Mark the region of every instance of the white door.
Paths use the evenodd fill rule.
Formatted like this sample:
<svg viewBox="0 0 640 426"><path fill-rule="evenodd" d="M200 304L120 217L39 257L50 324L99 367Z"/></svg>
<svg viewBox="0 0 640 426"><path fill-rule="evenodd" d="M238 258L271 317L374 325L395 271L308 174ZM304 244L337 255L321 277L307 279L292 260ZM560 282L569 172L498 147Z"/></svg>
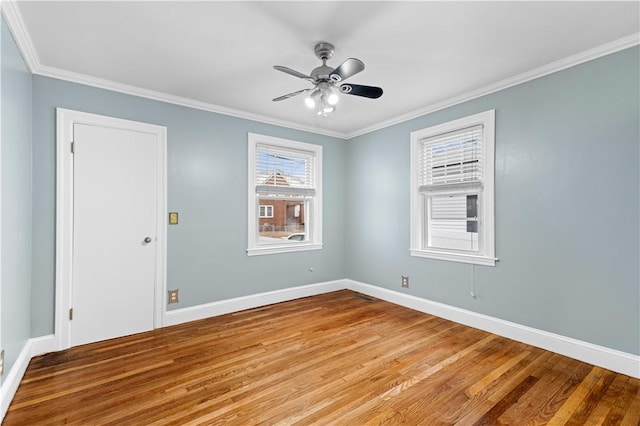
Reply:
<svg viewBox="0 0 640 426"><path fill-rule="evenodd" d="M73 127L74 139L73 170L73 250L71 292L72 319L70 323L70 344L74 346L150 330L154 328L154 315L156 279L157 182L157 165L158 147L156 135L143 132L75 123Z"/></svg>

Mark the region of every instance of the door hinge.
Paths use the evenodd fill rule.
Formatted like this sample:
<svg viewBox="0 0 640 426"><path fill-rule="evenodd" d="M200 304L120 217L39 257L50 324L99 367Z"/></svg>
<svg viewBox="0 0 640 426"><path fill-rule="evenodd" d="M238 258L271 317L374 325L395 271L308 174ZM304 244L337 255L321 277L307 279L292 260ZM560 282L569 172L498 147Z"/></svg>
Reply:
<svg viewBox="0 0 640 426"><path fill-rule="evenodd" d="M74 142L71 142L71 152L73 155L74 151Z"/></svg>
<svg viewBox="0 0 640 426"><path fill-rule="evenodd" d="M69 320L73 320L73 308L70 308L69 311Z"/></svg>

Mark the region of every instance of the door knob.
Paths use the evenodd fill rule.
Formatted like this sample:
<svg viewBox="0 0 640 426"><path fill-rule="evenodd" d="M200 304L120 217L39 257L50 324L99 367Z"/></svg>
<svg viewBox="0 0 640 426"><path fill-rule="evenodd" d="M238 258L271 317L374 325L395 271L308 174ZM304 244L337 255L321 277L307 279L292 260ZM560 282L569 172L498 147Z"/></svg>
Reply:
<svg viewBox="0 0 640 426"><path fill-rule="evenodd" d="M146 237L144 240L145 243L150 243L152 242L152 238L150 237Z"/></svg>

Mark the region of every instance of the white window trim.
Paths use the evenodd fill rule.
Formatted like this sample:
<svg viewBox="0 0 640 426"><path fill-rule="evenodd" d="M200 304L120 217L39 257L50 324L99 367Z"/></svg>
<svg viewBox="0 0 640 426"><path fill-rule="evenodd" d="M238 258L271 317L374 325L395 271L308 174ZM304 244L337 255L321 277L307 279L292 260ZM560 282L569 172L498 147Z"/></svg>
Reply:
<svg viewBox="0 0 640 426"><path fill-rule="evenodd" d="M260 220L261 219L272 218L274 217L274 206L272 205L259 205L259 209L261 207L265 207L265 215L259 215ZM268 212L271 211L271 213L269 216Z"/></svg>
<svg viewBox="0 0 640 426"><path fill-rule="evenodd" d="M322 236L322 146L252 133L248 133L248 221L247 229L248 233L247 254L249 256L293 252L323 249ZM264 246L258 245L259 201L256 195L255 175L257 147L259 143L267 144L300 151L309 151L315 154L316 167L315 192L313 199L309 204L309 211L304 211L312 220L306 221L307 231L309 237L307 241L294 242Z"/></svg>
<svg viewBox="0 0 640 426"><path fill-rule="evenodd" d="M410 252L412 256L490 266L495 266L495 212L494 201L495 110L484 112L420 130L411 133L410 140L410 180ZM483 124L484 128L484 172L481 211L480 216L483 222L481 225L483 230L479 245L481 255L434 249L424 247L425 223L424 219L426 203L422 202L418 178L419 144L421 139L479 124Z"/></svg>

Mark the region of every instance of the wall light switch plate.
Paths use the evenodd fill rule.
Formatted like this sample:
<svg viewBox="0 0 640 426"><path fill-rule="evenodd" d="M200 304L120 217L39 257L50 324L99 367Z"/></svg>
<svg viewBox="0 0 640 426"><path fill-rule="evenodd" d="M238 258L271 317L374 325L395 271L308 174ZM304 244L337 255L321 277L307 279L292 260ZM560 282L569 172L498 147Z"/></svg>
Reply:
<svg viewBox="0 0 640 426"><path fill-rule="evenodd" d="M169 212L169 223L170 225L174 225L178 224L179 218L178 212Z"/></svg>

